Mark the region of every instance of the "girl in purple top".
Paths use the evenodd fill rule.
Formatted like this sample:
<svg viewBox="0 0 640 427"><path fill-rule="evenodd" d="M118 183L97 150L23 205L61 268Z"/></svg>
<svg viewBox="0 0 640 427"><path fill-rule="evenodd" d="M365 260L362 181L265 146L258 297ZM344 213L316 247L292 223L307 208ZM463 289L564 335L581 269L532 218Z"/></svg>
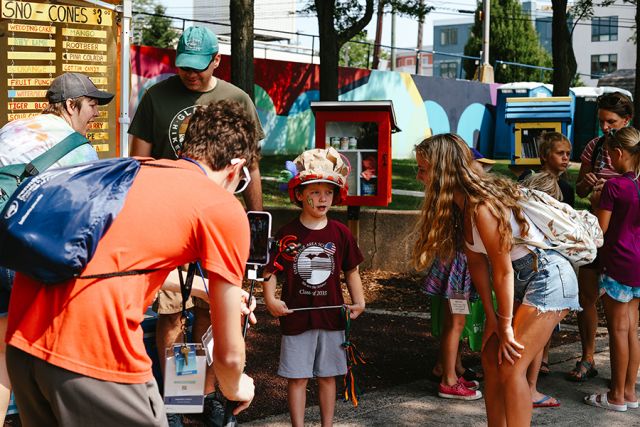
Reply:
<svg viewBox="0 0 640 427"><path fill-rule="evenodd" d="M640 175L640 132L631 126L609 134L605 142L605 147L611 159L612 167L621 175L608 180L604 185L598 201L596 214L604 234L603 259L603 270L599 284L604 306L610 340L611 366L611 385L608 393L590 395L585 397L585 404L622 412L630 408L638 408L638 403L635 386L640 360L640 345L637 332L639 303L640 299L640 187L637 180Z"/></svg>

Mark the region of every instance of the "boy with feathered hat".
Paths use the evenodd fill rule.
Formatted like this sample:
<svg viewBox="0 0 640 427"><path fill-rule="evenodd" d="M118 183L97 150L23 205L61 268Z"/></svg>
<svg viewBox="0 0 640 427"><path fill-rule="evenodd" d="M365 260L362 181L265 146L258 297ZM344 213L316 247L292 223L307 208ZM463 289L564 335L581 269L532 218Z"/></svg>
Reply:
<svg viewBox="0 0 640 427"><path fill-rule="evenodd" d="M282 332L279 375L288 379L288 400L292 426L303 426L306 397L306 388L309 378L316 377L318 384L322 426L332 425L336 398L335 377L347 373L347 362L343 343L345 339L345 320L341 315L341 309L344 304L339 274L343 270L352 305L347 305L350 319L355 319L364 311L365 305L363 289L358 269L363 257L352 234L344 224L328 218L327 213L332 205L340 204L346 196L349 166L334 148L306 150L289 165L294 177L289 180L288 188L291 201L302 208L300 216L280 229L276 235L277 251L267 271L277 272L283 282L280 300L276 296L276 279L274 273L264 283L265 302L270 313L279 318Z"/></svg>

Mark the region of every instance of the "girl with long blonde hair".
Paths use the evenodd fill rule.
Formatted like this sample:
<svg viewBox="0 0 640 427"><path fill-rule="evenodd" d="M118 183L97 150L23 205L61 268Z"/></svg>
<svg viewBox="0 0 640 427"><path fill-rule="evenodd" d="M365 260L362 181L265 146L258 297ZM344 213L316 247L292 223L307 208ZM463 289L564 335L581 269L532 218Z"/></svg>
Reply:
<svg viewBox="0 0 640 427"><path fill-rule="evenodd" d="M454 209L462 211L464 247L472 280L483 302L486 318L482 352L482 362L485 375L485 401L489 425L529 425L533 408L530 389L526 377L527 370L539 354L554 328L570 310L579 310L577 294L577 282L571 263L556 252L513 243L514 237L542 243L544 236L526 216L519 205L521 193L514 182L488 174L480 175L472 168L472 157L468 146L458 135L442 134L425 139L415 148L418 165L417 179L425 183L425 196L420 223L420 235L415 245L412 258L417 269L427 268L436 255L450 259L455 252ZM492 290L496 293L497 309L493 309ZM514 300L521 303L513 312Z"/></svg>

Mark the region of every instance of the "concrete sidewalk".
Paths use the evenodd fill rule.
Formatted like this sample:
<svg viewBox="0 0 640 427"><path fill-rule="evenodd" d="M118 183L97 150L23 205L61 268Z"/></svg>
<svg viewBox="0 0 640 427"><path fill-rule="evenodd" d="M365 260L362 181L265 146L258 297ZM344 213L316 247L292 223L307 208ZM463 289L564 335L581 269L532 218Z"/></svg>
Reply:
<svg viewBox="0 0 640 427"><path fill-rule="evenodd" d="M350 403L338 402L336 407L335 426L482 426L486 425L484 401L466 402L437 398L437 384L429 381L420 381L413 383L363 395L358 408L353 408ZM575 383L564 380L565 373L574 367L581 352L579 342L558 347L551 349L550 360L552 374L540 379L538 389L561 400L561 406L557 408L535 408L531 425L582 426L640 426L640 410L628 410L625 414L588 406L581 401L586 394L606 391L610 373L608 339L606 335L597 339L596 365L599 372L599 376L584 383ZM245 424L249 426L290 426L288 414L283 414ZM319 407L307 408L306 417L307 425L319 425Z"/></svg>

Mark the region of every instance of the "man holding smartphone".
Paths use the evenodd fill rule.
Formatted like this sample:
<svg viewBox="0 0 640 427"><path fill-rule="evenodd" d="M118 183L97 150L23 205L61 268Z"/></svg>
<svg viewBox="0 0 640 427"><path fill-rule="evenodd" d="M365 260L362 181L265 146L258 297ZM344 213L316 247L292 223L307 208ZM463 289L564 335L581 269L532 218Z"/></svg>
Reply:
<svg viewBox="0 0 640 427"><path fill-rule="evenodd" d="M9 309L7 335L7 362L23 427L59 425L78 427L89 425L112 426L167 426L168 422L142 337L141 323L144 313L169 274L178 266L199 260L208 275L214 340L214 367L221 391L227 398L240 403L233 412L238 413L250 405L254 394L253 380L244 374L245 348L242 332L241 314L249 314L241 305L243 294L241 289L250 242L249 226L241 204L232 193L238 188L246 169L258 161L259 148L255 138L255 127L238 104L231 101L219 101L196 109L186 133L182 159L153 161L151 166L140 169L128 193L124 206L100 241L82 276L102 275L98 278L77 278L53 285L41 283L21 273L17 273ZM137 272L108 278L104 275L119 272Z"/></svg>
<svg viewBox="0 0 640 427"><path fill-rule="evenodd" d="M130 155L163 159L177 159L181 154L184 132L197 106L220 100L233 100L239 103L256 128L256 141L263 139L264 135L255 107L250 97L238 87L213 75L221 60L217 36L206 27L194 26L186 29L178 41L176 61L177 74L149 88L140 102L128 131L133 136ZM158 314L156 333L157 348L160 355L181 336L181 296L177 293L161 291L154 307ZM248 188L242 193L248 210L262 210L262 192L259 168L257 162L249 166ZM206 391L211 395L205 402L205 423L209 426L217 426L221 420L221 406L213 398L215 379L210 368L206 382ZM195 297L186 307L193 308L194 317L193 334L200 339L210 326L208 319L209 305L204 301ZM179 417L169 415L171 427L181 427ZM231 144L225 141L221 144Z"/></svg>

